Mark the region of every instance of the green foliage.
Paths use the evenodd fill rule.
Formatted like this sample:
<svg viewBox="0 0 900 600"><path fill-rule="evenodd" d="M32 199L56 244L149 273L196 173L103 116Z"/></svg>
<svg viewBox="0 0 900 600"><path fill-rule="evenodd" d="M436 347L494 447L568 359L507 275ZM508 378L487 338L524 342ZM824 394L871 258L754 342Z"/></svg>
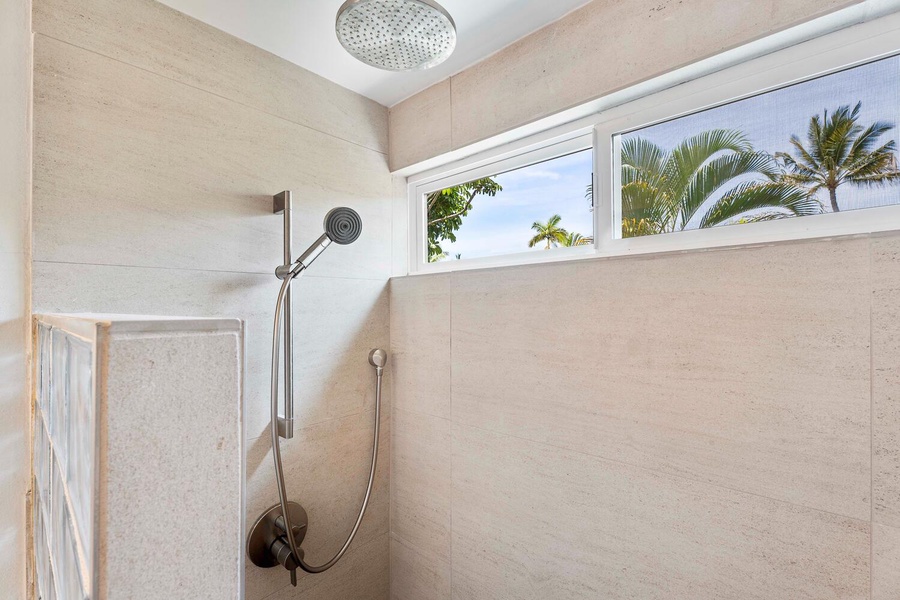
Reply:
<svg viewBox="0 0 900 600"><path fill-rule="evenodd" d="M879 121L865 127L858 123L861 103L857 103L852 110L847 106L842 106L829 115L828 111L810 118L805 145L797 135L792 136L790 142L797 154L777 153L776 157L785 170L782 180L809 190L811 194L827 189L833 213L841 211L837 201L837 188L846 183L859 186L880 186L900 181L895 154L895 143L893 139L881 144L880 137L895 127L890 123Z"/></svg>
<svg viewBox="0 0 900 600"><path fill-rule="evenodd" d="M779 180L781 173L774 158L767 153L755 151L742 132L717 128L685 139L669 153L644 138L629 138L622 142L622 189L623 238L683 230L691 223L703 229L746 218L748 213L765 213L772 219L819 213L823 208L807 191L787 182Z"/></svg>
<svg viewBox="0 0 900 600"><path fill-rule="evenodd" d="M492 197L502 190L502 186L492 178L488 177L455 186L431 193L426 196L428 241L428 259L430 263L440 260L446 256L440 245L442 240L456 241L456 233L462 225L462 220L472 208L474 198L480 195Z"/></svg>
<svg viewBox="0 0 900 600"><path fill-rule="evenodd" d="M574 232L569 232L565 238L560 243L561 246L566 247L573 247L593 244L593 237L584 237L582 234Z"/></svg>
<svg viewBox="0 0 900 600"><path fill-rule="evenodd" d="M564 229L559 227L562 217L556 213L548 219L546 223L542 223L537 221L533 223L532 228L536 233L529 241L528 245L529 249L543 242L546 242L546 249L549 250L553 246L564 245L568 239L569 233Z"/></svg>

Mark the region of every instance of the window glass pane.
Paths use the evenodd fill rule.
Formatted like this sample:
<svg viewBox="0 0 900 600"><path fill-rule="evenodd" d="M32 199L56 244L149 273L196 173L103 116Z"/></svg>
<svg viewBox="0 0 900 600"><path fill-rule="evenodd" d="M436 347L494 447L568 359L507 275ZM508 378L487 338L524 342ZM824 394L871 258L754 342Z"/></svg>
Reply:
<svg viewBox="0 0 900 600"><path fill-rule="evenodd" d="M630 237L860 209L900 203L900 173L897 160L898 123L900 119L900 58L892 57L616 136L614 148L622 178L614 201L616 236Z"/></svg>
<svg viewBox="0 0 900 600"><path fill-rule="evenodd" d="M592 148L543 162L426 194L428 254L426 260L433 262L465 259L526 252L564 251L568 246L591 245L593 241Z"/></svg>

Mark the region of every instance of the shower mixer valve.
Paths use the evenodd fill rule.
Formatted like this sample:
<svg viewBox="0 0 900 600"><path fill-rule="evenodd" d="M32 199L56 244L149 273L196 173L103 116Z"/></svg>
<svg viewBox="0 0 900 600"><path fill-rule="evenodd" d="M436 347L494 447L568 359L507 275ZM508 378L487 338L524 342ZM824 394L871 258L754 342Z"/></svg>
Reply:
<svg viewBox="0 0 900 600"><path fill-rule="evenodd" d="M304 558L303 550L298 548L299 555L296 559L290 549L282 510L280 503L268 508L252 527L247 546L248 556L255 565L264 568L270 568L280 565L291 572L291 583L296 586L296 571L300 566L298 559ZM290 520L296 544L301 544L305 537L308 525L308 518L305 509L296 502L289 502Z"/></svg>

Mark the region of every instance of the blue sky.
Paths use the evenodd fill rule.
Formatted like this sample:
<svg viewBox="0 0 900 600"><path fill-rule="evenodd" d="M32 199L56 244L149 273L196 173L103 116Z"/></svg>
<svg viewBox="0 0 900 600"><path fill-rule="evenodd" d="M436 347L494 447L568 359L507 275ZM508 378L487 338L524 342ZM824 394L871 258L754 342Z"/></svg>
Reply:
<svg viewBox="0 0 900 600"><path fill-rule="evenodd" d="M900 57L892 57L788 87L624 134L623 138L638 136L649 140L668 150L684 139L699 132L719 128L742 130L756 149L774 153L783 151L793 153L789 140L795 134L805 141L809 118L826 110L830 112L842 105L854 106L858 101L862 103L859 121L864 127L877 120L888 121L896 126L900 121ZM900 186L863 189L845 185L838 188L838 201L842 211L898 203L900 199ZM896 127L881 138L883 143L892 138L897 142L900 130ZM818 199L830 210L827 192L823 191Z"/></svg>
<svg viewBox="0 0 900 600"><path fill-rule="evenodd" d="M865 126L876 120L885 120L897 125L900 121L900 57L893 57L866 65L627 133L625 136L642 136L668 150L684 139L699 132L716 128L738 129L744 132L755 148L772 153L791 150L789 139L794 133L804 140L810 116L862 101L860 122ZM442 247L452 259L458 252L463 259L528 251L527 242L533 234L531 225L535 220L544 221L554 214L561 214L563 227L586 236L593 235L592 212L583 194L592 177L592 150L584 151L502 174L495 178L504 188L496 197L477 197L457 236L457 243L442 242ZM900 202L900 185L883 188L856 189L846 184L838 189L838 200L843 211ZM900 132L896 127L881 139L898 139ZM823 193L820 198L828 211L828 197ZM531 251L543 251L542 247Z"/></svg>
<svg viewBox="0 0 900 600"><path fill-rule="evenodd" d="M464 218L455 243L442 242L441 247L452 258L459 252L463 259L528 251L528 242L534 233L530 226L536 221L544 222L556 213L562 216L561 224L567 231L580 233L586 237L593 235L593 220L589 201L583 197L592 177L592 149L580 152L502 174L495 179L504 189L494 197L477 197L469 214ZM544 251L542 246L531 251Z"/></svg>

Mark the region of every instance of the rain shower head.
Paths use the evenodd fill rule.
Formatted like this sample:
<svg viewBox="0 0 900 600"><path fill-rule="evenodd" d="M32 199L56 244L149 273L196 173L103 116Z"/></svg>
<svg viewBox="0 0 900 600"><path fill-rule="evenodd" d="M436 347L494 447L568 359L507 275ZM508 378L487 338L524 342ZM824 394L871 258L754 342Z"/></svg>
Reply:
<svg viewBox="0 0 900 600"><path fill-rule="evenodd" d="M324 220L324 227L326 235L335 243L345 245L352 243L360 236L362 227L361 216L354 210L347 207L338 207L329 211Z"/></svg>
<svg viewBox="0 0 900 600"><path fill-rule="evenodd" d="M447 11L433 0L347 0L338 11L335 28L338 39L346 50L357 59L371 66L390 71L412 71L428 69L439 64L448 58L455 49L457 38L455 23Z"/></svg>

